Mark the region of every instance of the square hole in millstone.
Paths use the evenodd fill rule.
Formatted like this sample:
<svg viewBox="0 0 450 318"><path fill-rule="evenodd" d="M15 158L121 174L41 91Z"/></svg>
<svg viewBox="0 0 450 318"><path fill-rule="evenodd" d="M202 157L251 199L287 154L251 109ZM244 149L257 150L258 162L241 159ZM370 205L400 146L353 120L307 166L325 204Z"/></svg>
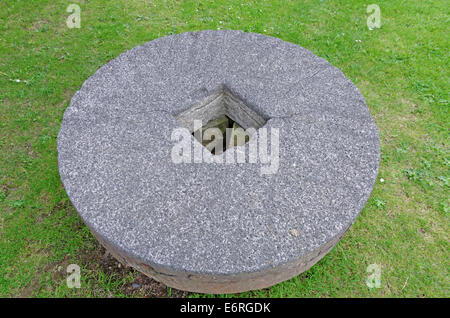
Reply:
<svg viewBox="0 0 450 318"><path fill-rule="evenodd" d="M210 121L197 130L191 133L195 138L213 154L219 154L234 146L240 146L249 141L250 136L246 134L243 128L228 116L224 115L216 119ZM217 128L220 133L221 134L209 135L208 130Z"/></svg>
<svg viewBox="0 0 450 318"><path fill-rule="evenodd" d="M237 96L233 95L229 89L223 85L188 109L180 113L175 115L176 120L184 127L188 129L199 142L215 155L219 155L228 149L235 146L241 146L250 140L251 136L246 129L252 128L257 129L263 126L267 122L262 116L250 108L241 100Z"/></svg>

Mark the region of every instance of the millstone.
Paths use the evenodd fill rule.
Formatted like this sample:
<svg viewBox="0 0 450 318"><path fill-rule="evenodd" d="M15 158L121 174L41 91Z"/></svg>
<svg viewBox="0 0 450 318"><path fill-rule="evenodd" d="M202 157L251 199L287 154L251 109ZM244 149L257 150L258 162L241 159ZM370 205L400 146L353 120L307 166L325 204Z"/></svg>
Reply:
<svg viewBox="0 0 450 318"><path fill-rule="evenodd" d="M302 47L268 36L229 30L186 33L160 38L129 50L99 69L74 96L65 112L58 138L58 158L60 175L68 196L81 217L98 239L117 259L174 288L206 293L229 293L264 288L288 279L308 269L326 254L344 235L366 203L376 179L380 155L378 130L359 91L341 71ZM278 163L273 173L261 173L262 164L250 162L249 157L242 163L173 162L172 151L174 146L173 131L185 126L194 147L204 148L203 158L220 158L231 152L247 151L255 135L245 142L214 155L192 135L194 120L200 119L205 124L225 116L244 129L279 131ZM273 149L273 140L269 138L268 149Z"/></svg>

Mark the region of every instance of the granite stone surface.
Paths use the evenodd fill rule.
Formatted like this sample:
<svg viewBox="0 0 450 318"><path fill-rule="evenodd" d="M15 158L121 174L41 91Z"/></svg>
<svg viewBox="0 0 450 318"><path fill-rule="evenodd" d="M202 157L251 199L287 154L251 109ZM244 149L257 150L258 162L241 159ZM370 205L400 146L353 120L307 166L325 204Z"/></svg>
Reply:
<svg viewBox="0 0 450 318"><path fill-rule="evenodd" d="M193 32L163 37L131 49L103 66L81 86L65 112L58 138L58 160L61 179L68 195L80 216L97 237L117 258L172 287L199 292L226 293L266 287L296 275L313 265L334 246L354 221L368 199L377 176L380 154L378 130L358 89L341 71L302 47L272 37L238 31L225 30ZM171 153L174 143L171 139L172 130L181 127L176 117L216 92L223 86L265 121L263 128L279 128L279 167L276 173L261 175L259 164L173 163Z"/></svg>

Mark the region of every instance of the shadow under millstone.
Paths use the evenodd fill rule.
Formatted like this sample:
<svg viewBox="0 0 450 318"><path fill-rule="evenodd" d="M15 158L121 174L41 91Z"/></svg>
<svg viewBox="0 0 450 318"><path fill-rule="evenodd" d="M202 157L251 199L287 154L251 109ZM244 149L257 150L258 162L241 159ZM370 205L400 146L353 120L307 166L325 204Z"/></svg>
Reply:
<svg viewBox="0 0 450 318"><path fill-rule="evenodd" d="M182 298L187 296L189 294L187 292L175 289L171 289L165 285L135 270L133 270L135 273L135 278L133 282L127 284L124 289L124 293L128 296L140 296L148 298L165 298L169 297L174 298Z"/></svg>
<svg viewBox="0 0 450 318"><path fill-rule="evenodd" d="M95 249L98 251L96 262L97 261L101 269L107 274L113 275L115 280L121 280L130 277L130 273L134 277L134 281L125 283L122 288L126 297L164 298L178 298L187 297L188 292L170 288L163 284L143 274L137 270L129 266L125 266L117 260L102 246L97 241L98 248ZM86 261L93 262L92 258Z"/></svg>

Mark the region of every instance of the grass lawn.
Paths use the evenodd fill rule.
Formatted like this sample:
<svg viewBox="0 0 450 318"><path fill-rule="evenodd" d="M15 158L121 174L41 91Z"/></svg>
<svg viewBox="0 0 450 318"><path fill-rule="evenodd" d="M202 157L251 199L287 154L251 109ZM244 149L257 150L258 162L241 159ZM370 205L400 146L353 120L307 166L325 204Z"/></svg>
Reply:
<svg viewBox="0 0 450 318"><path fill-rule="evenodd" d="M63 113L73 95L98 68L121 53L135 46L165 35L203 29L235 29L271 35L307 48L342 70L362 92L380 131L382 153L379 176L369 201L352 227L338 245L316 265L299 276L270 288L231 296L306 297L449 297L449 169L450 165L449 146L449 10L448 1L393 0L361 1L310 0L306 1L170 1L70 0L2 0L0 4L0 297L71 297L204 296L170 289L129 268L123 268L102 248L78 216L61 185L57 165L56 139ZM66 285L66 267L73 262L81 267L81 288L69 289ZM381 29L368 30L366 7L374 2L381 8ZM81 28L68 29L66 8L71 3L78 3L81 8ZM381 287L371 289L366 284L369 264L381 265Z"/></svg>

